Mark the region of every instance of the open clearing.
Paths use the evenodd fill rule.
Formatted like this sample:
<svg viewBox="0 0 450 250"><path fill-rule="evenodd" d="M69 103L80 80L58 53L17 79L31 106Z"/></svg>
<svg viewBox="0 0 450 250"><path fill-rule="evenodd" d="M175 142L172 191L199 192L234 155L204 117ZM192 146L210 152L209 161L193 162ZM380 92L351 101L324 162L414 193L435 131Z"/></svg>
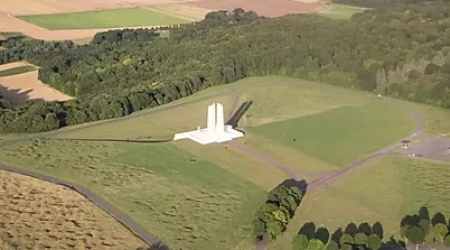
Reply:
<svg viewBox="0 0 450 250"><path fill-rule="evenodd" d="M431 214L439 211L450 217L450 195L450 165L428 162L405 158L383 158L376 161L366 168L358 170L344 177L329 187L337 192L345 194L353 199L362 201L373 208L395 217L400 218L407 214L411 214L418 211L421 205L427 206ZM384 185L379 185L381 179ZM381 195L382 199L377 198ZM360 188L353 188L356 186Z"/></svg>
<svg viewBox="0 0 450 250"><path fill-rule="evenodd" d="M38 80L38 71L32 71L32 72L4 77L0 77L0 91L5 99L13 103L22 103L28 101L60 101L69 100L73 98L56 90L52 88Z"/></svg>
<svg viewBox="0 0 450 250"><path fill-rule="evenodd" d="M351 18L353 14L362 12L368 9L364 8L363 8L346 5L338 4L330 4L325 8L318 13L318 14L329 18L336 19L349 19Z"/></svg>
<svg viewBox="0 0 450 250"><path fill-rule="evenodd" d="M182 247L188 249L245 249L247 243L240 245L250 234L250 226L254 211L265 198L266 192L244 179L220 167L178 148L171 144L140 144L52 141L45 142L31 142L16 144L0 151L0 157L6 164L25 168L57 177L86 187L105 198L134 219L150 232L172 247Z"/></svg>
<svg viewBox="0 0 450 250"><path fill-rule="evenodd" d="M135 249L145 244L108 214L77 193L65 187L59 186L32 178L0 170L0 206L1 210L0 217L1 224L0 233L0 240L13 247L21 246L17 249L41 249L50 247L54 249L80 249L84 248L99 249ZM1 249L6 249L0 244Z"/></svg>
<svg viewBox="0 0 450 250"><path fill-rule="evenodd" d="M272 123L261 126L253 129L258 133L311 156L338 167L342 167L377 150L393 143L412 133L414 129L414 121L407 113L402 110L393 109L389 104L378 102L374 102L361 107L344 107L325 112L318 114L285 121Z"/></svg>
<svg viewBox="0 0 450 250"><path fill-rule="evenodd" d="M192 249L251 249L250 224L257 207L265 198L265 193L286 178L286 174L263 161L253 158L225 144L201 146L189 141L181 141L157 144L67 141L62 139L18 144L0 150L0 159L9 165L21 167L44 173L85 186L109 201L138 221L150 232L171 246ZM245 101L254 101L237 125L247 133L245 137L236 141L265 154L302 173L300 177L309 180L318 173L328 173L373 151L391 144L415 130L415 122L406 111L389 106L370 94L287 77L269 76L250 78L231 84L214 87L166 105L134 114L124 119L114 120L91 128L89 124L65 128L59 138L134 139L146 140L171 139L175 132L193 129L206 124L206 106L212 102L224 103L225 119ZM346 176L340 181L306 196L286 233L270 247L275 250L289 249L293 237L303 223L313 221L317 226L322 224L332 229L353 222L382 222L387 236L397 231L400 217L424 204L432 211L447 211L448 198L443 195L449 192L447 182L450 166L413 161L408 159L387 158L378 160ZM419 111L425 118L426 131L442 132L449 131L448 112L423 106ZM286 135L285 139L274 138L277 133ZM176 105L194 101L182 107ZM433 196L430 192L439 189ZM162 110L166 107L174 107L168 110Z"/></svg>
<svg viewBox="0 0 450 250"><path fill-rule="evenodd" d="M224 86L218 86L170 104L171 105L197 99L210 94L229 91L227 94L172 109L169 116L166 112L148 113L142 112L140 116L130 118L62 134L60 138L136 139L171 139L176 132L191 130L206 125L206 107L212 102L220 102L225 106L225 119L244 102L253 100L253 104L238 123L238 127L246 132L246 136L241 141L297 170L317 173L331 171L392 143L411 133L414 128L414 121L407 113L371 98L369 94L358 92L319 83L285 77L269 76L250 78ZM132 130L124 130L123 127L132 127ZM386 133L386 126L393 128ZM306 180L311 176L305 175ZM277 83L281 85L267 85Z"/></svg>
<svg viewBox="0 0 450 250"><path fill-rule="evenodd" d="M179 24L189 22L188 20L143 8L125 8L123 9L97 10L95 11L80 12L56 14L18 16L18 18L41 27L49 30L70 29L86 29L107 28L128 27L151 26L162 26Z"/></svg>

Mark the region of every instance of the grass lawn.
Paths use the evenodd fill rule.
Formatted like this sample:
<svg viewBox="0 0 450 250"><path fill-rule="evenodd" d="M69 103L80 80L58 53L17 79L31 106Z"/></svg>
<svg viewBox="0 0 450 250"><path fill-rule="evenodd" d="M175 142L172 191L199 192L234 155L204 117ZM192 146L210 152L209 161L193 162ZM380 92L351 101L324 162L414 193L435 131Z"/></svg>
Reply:
<svg viewBox="0 0 450 250"><path fill-rule="evenodd" d="M29 72L36 70L37 69L33 66L21 66L19 67L13 68L1 71L0 72L0 77L4 77L8 76L21 74Z"/></svg>
<svg viewBox="0 0 450 250"><path fill-rule="evenodd" d="M344 107L313 115L284 121L267 124L254 128L253 131L270 139L284 144L325 162L338 167L342 167L370 153L393 143L397 140L412 133L415 126L414 120L405 111L392 108L389 104L378 102L374 102L361 107Z"/></svg>
<svg viewBox="0 0 450 250"><path fill-rule="evenodd" d="M329 18L336 19L350 19L353 14L357 13L362 12L367 9L353 6L338 4L330 4L328 7L318 13L318 14Z"/></svg>
<svg viewBox="0 0 450 250"><path fill-rule="evenodd" d="M105 28L126 27L171 25L190 22L191 21L185 19L144 8L125 8L123 9L112 9L58 14L34 15L19 16L17 17L25 21L50 30L67 29L84 29Z"/></svg>
<svg viewBox="0 0 450 250"><path fill-rule="evenodd" d="M271 250L281 250L292 249L291 243L294 236L298 234L299 229L307 222L313 222L316 227L323 226L332 232L340 227L345 229L345 226L352 222L358 224L365 222L372 224L378 221L383 222L383 227L386 235L394 233L398 228L398 221L384 215L360 202L339 196L327 189L320 189L310 194L306 194L296 214L289 224L287 231L268 248ZM384 198L380 195L378 195L379 200Z"/></svg>
<svg viewBox="0 0 450 250"><path fill-rule="evenodd" d="M173 247L191 249L248 249L251 245L249 238L253 215L259 205L265 198L266 192L251 183L230 172L207 161L198 158L172 144L150 144L102 143L54 141L20 143L0 151L0 159L7 164L34 170L82 185L107 199L140 223L150 232Z"/></svg>
<svg viewBox="0 0 450 250"><path fill-rule="evenodd" d="M296 215L290 224L287 231L279 240L275 241L270 249L275 250L289 249L291 240L295 236L302 225L307 222L314 222L316 227L323 225L332 230L338 227L345 227L348 223L353 222L358 225L363 222L368 222L372 224L377 221L382 222L385 238L391 235L398 236L399 232L399 224L404 215L417 213L421 206L426 206L432 215L437 212L442 212L448 218L450 214L450 165L439 164L404 158L381 158L367 166L345 176L341 179L322 189L315 191L312 195L307 193Z"/></svg>
<svg viewBox="0 0 450 250"><path fill-rule="evenodd" d="M407 214L415 213L422 205L427 206L431 213L442 212L450 216L450 196L448 195L450 191L450 165L429 162L412 159L402 158L383 158L376 161L367 167L356 171L331 185L332 188L341 193L345 193L354 199L363 201L374 208L400 218Z"/></svg>
<svg viewBox="0 0 450 250"><path fill-rule="evenodd" d="M224 104L225 119L245 101L253 101L253 104L239 123L240 128L257 126L262 124L314 114L343 106L362 106L370 101L368 94L336 87L334 86L287 77L268 76L266 77L252 77L233 83L210 88L183 99L158 107L133 114L126 119L118 120L96 127L88 128L66 133L59 137L70 138L136 138L140 137L145 138L149 136L157 138L166 137L171 137L177 132L193 129L206 125L206 110L208 105L213 102L218 102ZM154 113L158 110L187 102L193 102L170 110ZM83 125L65 128L67 132L73 128L82 128ZM273 83L284 84L280 86L267 86ZM134 129L123 129L125 127Z"/></svg>

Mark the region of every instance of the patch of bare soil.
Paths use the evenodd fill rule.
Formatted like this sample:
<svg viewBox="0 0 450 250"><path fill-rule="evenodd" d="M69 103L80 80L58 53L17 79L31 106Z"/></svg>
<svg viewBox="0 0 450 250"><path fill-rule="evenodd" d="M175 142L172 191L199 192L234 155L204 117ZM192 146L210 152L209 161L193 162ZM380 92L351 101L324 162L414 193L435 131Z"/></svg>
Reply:
<svg viewBox="0 0 450 250"><path fill-rule="evenodd" d="M0 91L3 97L7 100L13 103L22 103L28 101L63 101L72 99L73 98L54 89L38 80L38 72L34 71L22 74L4 77L0 77Z"/></svg>
<svg viewBox="0 0 450 250"><path fill-rule="evenodd" d="M1 241L18 249L93 249L98 250L107 249L128 250L135 249L145 244L108 214L77 193L67 188L29 177L23 176L5 171L0 171L0 248L2 249Z"/></svg>
<svg viewBox="0 0 450 250"><path fill-rule="evenodd" d="M260 15L268 17L277 17L282 16L287 14L300 13L307 13L320 11L324 7L324 3L321 1L315 0L317 1L308 2L285 0L248 0L244 1L236 0L230 0L226 1L220 0L200 0L194 2L188 3L202 8L218 10L231 10L237 8L241 8L247 11L251 10L256 12Z"/></svg>

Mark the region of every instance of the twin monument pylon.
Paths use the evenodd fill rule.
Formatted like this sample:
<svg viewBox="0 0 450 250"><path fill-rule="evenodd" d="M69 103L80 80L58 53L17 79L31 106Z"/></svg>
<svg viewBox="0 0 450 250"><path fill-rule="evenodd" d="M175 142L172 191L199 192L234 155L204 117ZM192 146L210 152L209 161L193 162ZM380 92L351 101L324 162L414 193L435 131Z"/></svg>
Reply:
<svg viewBox="0 0 450 250"><path fill-rule="evenodd" d="M241 132L236 130L230 125L226 125L224 121L224 114L223 105L219 103L214 103L208 106L207 115L207 128L200 128L200 127L196 130L185 132L175 134L174 140L190 139L199 143L203 145L213 143L219 143L233 140L233 139L242 137L245 135Z"/></svg>

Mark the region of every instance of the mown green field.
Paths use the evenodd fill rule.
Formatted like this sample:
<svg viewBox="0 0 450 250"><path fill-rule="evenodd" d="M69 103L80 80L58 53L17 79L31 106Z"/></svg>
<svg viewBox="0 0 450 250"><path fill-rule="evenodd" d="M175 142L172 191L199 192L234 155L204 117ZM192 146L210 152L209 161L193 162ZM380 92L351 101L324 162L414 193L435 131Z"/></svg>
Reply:
<svg viewBox="0 0 450 250"><path fill-rule="evenodd" d="M144 8L125 8L123 9L112 9L58 14L34 15L19 16L17 17L25 21L50 30L71 29L85 29L106 28L127 27L150 26L160 26L171 25L190 22L191 21L185 19Z"/></svg>
<svg viewBox="0 0 450 250"><path fill-rule="evenodd" d="M29 72L36 70L37 69L33 66L19 66L21 67L17 67L5 70L0 71L0 77L4 77L8 76L21 74Z"/></svg>
<svg viewBox="0 0 450 250"><path fill-rule="evenodd" d="M108 200L132 217L149 231L171 246L186 249L246 249L251 242L249 238L253 215L259 205L265 198L266 192L250 182L210 162L201 159L171 144L148 145L138 144L59 141L21 143L0 151L0 157L3 163L36 171L85 186Z"/></svg>
<svg viewBox="0 0 450 250"><path fill-rule="evenodd" d="M378 221L382 223L386 236L393 235L399 238L399 224L404 215L417 213L421 206L427 207L432 215L437 212L442 212L446 217L450 217L450 198L448 194L450 190L450 165L423 161L415 159L389 157L378 159L366 166L348 174L325 188L316 191L311 195L306 195L297 214L286 232L280 239L273 243L270 249L275 250L289 249L291 239L297 234L300 227L307 222L314 222L317 227L322 225L332 230L343 227L352 222L358 224L363 222L374 223Z"/></svg>
<svg viewBox="0 0 450 250"><path fill-rule="evenodd" d="M375 102L359 107L343 107L313 115L284 121L267 124L254 128L255 132L290 147L335 166L342 167L367 155L372 152L389 145L412 133L415 127L414 120L405 111L394 108L388 104L380 102Z"/></svg>
<svg viewBox="0 0 450 250"><path fill-rule="evenodd" d="M426 205L431 213L442 212L450 216L450 196L448 195L450 191L450 165L405 158L383 158L376 161L365 168L354 172L344 177L329 187L339 193L346 194L352 199L366 203L369 206L385 213L393 217L402 217L407 214L411 214L418 211L421 206ZM380 194L383 198L379 198Z"/></svg>
<svg viewBox="0 0 450 250"><path fill-rule="evenodd" d="M357 13L362 12L367 9L353 6L338 4L333 4L335 3L331 4L323 10L318 13L318 14L329 18L336 19L349 19L351 18L353 14Z"/></svg>

